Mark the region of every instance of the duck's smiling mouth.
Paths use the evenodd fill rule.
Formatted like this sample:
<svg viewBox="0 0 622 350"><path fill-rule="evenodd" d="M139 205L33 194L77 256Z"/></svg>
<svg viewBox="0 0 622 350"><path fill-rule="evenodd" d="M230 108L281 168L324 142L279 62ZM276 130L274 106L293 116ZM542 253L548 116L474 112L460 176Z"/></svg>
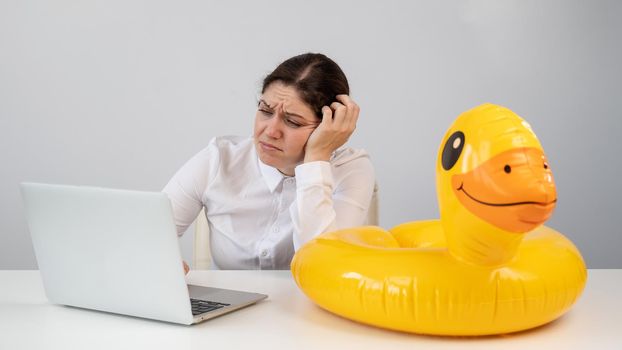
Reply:
<svg viewBox="0 0 622 350"><path fill-rule="evenodd" d="M463 181L456 190L461 191L468 197L472 200L481 204L490 206L503 207L530 204L544 206L548 206L557 202L557 197L552 201L548 202L526 201L519 202L505 203L491 203L482 201L471 195L464 189L464 184Z"/></svg>
<svg viewBox="0 0 622 350"><path fill-rule="evenodd" d="M514 148L499 154L482 163L470 171L463 173L456 173L451 176L451 185L453 193L460 203L462 207L479 218L492 225L509 232L522 233L529 232L546 221L551 216L557 201L557 197L551 171L546 165L544 155L541 149L533 148Z"/></svg>

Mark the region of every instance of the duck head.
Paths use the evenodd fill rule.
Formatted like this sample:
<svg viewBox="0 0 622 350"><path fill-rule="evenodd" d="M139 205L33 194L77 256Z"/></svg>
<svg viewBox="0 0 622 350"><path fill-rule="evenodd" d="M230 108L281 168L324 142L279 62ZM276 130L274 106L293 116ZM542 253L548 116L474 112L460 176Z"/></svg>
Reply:
<svg viewBox="0 0 622 350"><path fill-rule="evenodd" d="M456 119L447 132L440 147L437 164L437 190L442 224L445 232L450 253L460 259L479 264L494 265L508 261L514 256L524 234L543 224L552 214L557 198L553 176L540 143L528 123L507 108L491 104L484 104L462 114Z"/></svg>

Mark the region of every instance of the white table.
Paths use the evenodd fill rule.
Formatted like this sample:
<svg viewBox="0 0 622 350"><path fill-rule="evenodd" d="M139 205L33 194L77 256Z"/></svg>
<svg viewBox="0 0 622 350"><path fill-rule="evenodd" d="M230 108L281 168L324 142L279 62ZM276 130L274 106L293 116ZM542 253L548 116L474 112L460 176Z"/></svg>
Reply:
<svg viewBox="0 0 622 350"><path fill-rule="evenodd" d="M363 325L336 316L317 307L298 290L289 271L192 271L187 278L192 284L208 284L218 287L246 290L269 294L268 299L248 308L193 326L185 326L49 304L45 296L39 271L0 271L0 349L113 349L122 348L143 349L211 349L362 349L521 349L622 349L622 270L590 270L585 292L573 309L560 319L548 325L532 330L510 335L474 338L452 338L423 336L390 331Z"/></svg>

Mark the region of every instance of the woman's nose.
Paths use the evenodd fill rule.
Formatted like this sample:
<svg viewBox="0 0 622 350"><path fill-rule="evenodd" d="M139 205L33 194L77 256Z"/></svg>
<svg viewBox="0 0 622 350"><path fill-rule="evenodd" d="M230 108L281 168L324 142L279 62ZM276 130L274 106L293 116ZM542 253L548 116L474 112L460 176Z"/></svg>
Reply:
<svg viewBox="0 0 622 350"><path fill-rule="evenodd" d="M281 117L279 113L275 113L271 119L267 120L266 131L267 136L271 137L272 138L279 138L282 134L281 125Z"/></svg>

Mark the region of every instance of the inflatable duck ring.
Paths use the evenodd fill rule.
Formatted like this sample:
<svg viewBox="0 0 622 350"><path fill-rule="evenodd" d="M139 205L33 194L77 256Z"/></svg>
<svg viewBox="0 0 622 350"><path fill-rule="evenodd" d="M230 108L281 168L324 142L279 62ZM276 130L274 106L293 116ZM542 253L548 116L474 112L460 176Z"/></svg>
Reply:
<svg viewBox="0 0 622 350"><path fill-rule="evenodd" d="M437 164L437 189L441 219L404 223L388 231L373 226L353 228L322 234L302 247L293 258L291 270L297 284L306 295L321 307L343 317L367 324L400 331L439 335L485 335L514 332L542 325L558 318L570 308L582 293L587 277L585 264L577 248L560 233L542 225L552 214L557 198L553 177L540 143L528 124L509 109L487 103L461 114L447 132L440 147Z"/></svg>

